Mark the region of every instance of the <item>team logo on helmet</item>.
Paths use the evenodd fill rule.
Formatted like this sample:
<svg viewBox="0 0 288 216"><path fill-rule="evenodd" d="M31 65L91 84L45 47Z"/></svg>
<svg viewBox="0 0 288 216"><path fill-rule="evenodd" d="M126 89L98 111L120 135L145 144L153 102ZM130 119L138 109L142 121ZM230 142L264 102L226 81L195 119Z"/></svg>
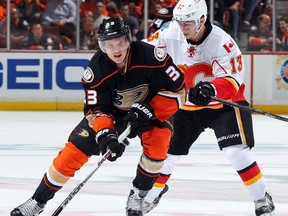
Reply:
<svg viewBox="0 0 288 216"><path fill-rule="evenodd" d="M160 14L168 14L169 10L168 12L168 9L164 8L161 9L157 12Z"/></svg>
<svg viewBox="0 0 288 216"><path fill-rule="evenodd" d="M93 81L94 77L93 70L92 72L91 68L87 67L85 71L84 72L83 77L82 77L85 82L90 83Z"/></svg>

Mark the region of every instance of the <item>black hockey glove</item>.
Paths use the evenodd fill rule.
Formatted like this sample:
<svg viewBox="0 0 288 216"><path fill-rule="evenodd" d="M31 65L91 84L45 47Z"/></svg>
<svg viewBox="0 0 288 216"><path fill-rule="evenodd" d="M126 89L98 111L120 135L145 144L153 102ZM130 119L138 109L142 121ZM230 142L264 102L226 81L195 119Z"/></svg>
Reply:
<svg viewBox="0 0 288 216"><path fill-rule="evenodd" d="M131 107L129 112L128 112L127 116L125 116L123 120L130 123L131 125L131 131L129 135L128 134L128 138L133 138L137 136L150 129L152 119L154 115L154 113L153 109L148 102L139 102L138 103L134 103Z"/></svg>
<svg viewBox="0 0 288 216"><path fill-rule="evenodd" d="M118 142L118 138L117 134L115 130L110 128L106 128L101 130L96 134L96 141L99 145L101 153L104 154L107 152L108 148L112 153L107 159L110 161L114 161L118 158L122 156L122 155L125 150L125 145L121 143Z"/></svg>
<svg viewBox="0 0 288 216"><path fill-rule="evenodd" d="M200 81L194 88L190 88L189 93L189 101L199 106L205 106L209 104L211 100L210 96L215 96L215 90L211 83L209 82L204 82Z"/></svg>

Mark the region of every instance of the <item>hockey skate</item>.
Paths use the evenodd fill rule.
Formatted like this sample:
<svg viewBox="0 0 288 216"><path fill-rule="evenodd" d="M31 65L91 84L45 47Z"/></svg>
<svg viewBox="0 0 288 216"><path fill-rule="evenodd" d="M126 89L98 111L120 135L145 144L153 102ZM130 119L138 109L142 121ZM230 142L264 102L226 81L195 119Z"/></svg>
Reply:
<svg viewBox="0 0 288 216"><path fill-rule="evenodd" d="M142 208L143 214L146 214L155 208L158 204L163 194L167 192L169 189L168 185L165 185L165 186L161 192L160 193L158 197L156 198L155 199L152 203L150 203L146 201L143 202L143 204Z"/></svg>
<svg viewBox="0 0 288 216"><path fill-rule="evenodd" d="M131 190L129 195L128 198L126 206L126 216L142 216L144 215L142 211L143 198L147 195L148 191L143 191L135 188Z"/></svg>
<svg viewBox="0 0 288 216"><path fill-rule="evenodd" d="M274 209L275 209L274 204L272 200L272 198L266 191L265 197L263 199L256 201L255 202L255 210L256 216L274 216L276 215Z"/></svg>
<svg viewBox="0 0 288 216"><path fill-rule="evenodd" d="M45 204L41 204L39 203L35 200L31 198L24 203L20 205L11 211L10 216L36 216L43 212Z"/></svg>

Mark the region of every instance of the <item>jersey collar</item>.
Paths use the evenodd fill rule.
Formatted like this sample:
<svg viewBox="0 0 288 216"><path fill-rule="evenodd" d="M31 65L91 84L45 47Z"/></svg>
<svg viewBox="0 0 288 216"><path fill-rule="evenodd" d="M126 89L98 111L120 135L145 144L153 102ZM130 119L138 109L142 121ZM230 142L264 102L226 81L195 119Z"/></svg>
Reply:
<svg viewBox="0 0 288 216"><path fill-rule="evenodd" d="M212 30L212 26L210 22L211 21L206 20L205 25L204 23L206 30L204 36L202 38L199 42L196 42L196 43L188 39L187 38L187 43L193 45L197 46L201 44L208 36Z"/></svg>

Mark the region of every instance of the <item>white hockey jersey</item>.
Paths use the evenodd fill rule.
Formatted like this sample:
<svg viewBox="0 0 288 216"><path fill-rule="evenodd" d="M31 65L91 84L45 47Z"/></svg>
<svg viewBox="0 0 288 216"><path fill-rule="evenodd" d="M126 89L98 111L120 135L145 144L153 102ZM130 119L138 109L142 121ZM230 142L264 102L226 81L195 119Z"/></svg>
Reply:
<svg viewBox="0 0 288 216"><path fill-rule="evenodd" d="M238 101L247 101L243 95L245 86L243 82L244 76L244 65L242 53L237 45L230 35L220 28L214 25L211 25L208 20L205 24L207 31L202 41L196 45L190 44L183 35L176 21L172 21L163 25L161 29L156 32L151 36L143 41L154 45L154 46L164 50L172 57L174 62L181 70L185 76L185 82L187 90L196 85L200 81L209 81L215 85L217 92L217 97L237 102ZM199 107L191 103L187 100L181 109L190 110L200 109L208 107ZM207 106L210 108L218 108L222 107L219 102L213 101Z"/></svg>

